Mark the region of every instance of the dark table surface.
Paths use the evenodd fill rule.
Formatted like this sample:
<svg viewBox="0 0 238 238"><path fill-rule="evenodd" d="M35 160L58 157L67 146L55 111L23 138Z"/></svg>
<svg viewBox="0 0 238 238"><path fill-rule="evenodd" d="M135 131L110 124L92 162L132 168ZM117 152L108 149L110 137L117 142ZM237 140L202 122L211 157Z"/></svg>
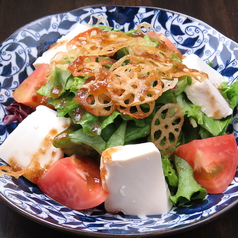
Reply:
<svg viewBox="0 0 238 238"><path fill-rule="evenodd" d="M238 0L148 0L116 0L112 1L104 0L89 0L85 1L79 0L17 0L0 0L0 44L16 30L22 26L36 19L49 15L67 11L84 6L96 4L103 4L141 6L153 6L172 10L186 14L201 20L205 22L233 40L238 42ZM65 237L72 238L76 235L60 232L54 229L42 225L30 220L16 212L0 201L0 238L29 238L54 237L61 238ZM238 205L218 218L191 230L169 236L172 238L184 237L182 238L220 238L233 238L238 237Z"/></svg>

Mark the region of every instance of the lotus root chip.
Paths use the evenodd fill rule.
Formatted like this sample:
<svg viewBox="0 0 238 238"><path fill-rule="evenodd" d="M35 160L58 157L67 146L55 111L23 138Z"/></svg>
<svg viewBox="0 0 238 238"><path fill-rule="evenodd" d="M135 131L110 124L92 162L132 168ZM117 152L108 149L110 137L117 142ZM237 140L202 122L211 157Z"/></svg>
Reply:
<svg viewBox="0 0 238 238"><path fill-rule="evenodd" d="M99 69L105 65L109 64L113 64L115 61L115 60L98 56L79 56L78 58L69 64L68 69L71 72L73 76L93 76L96 74L98 74Z"/></svg>
<svg viewBox="0 0 238 238"><path fill-rule="evenodd" d="M126 47L130 45L135 41L133 37L128 36L122 32L106 32L96 27L94 27L84 32L80 33L67 43L67 48L70 49L75 48L75 47L80 49L80 55L98 55L111 56L120 49L124 47Z"/></svg>
<svg viewBox="0 0 238 238"><path fill-rule="evenodd" d="M163 154L168 154L168 155L172 154L176 146L181 130L184 120L184 113L180 106L177 104L173 103L169 103L164 105L155 113L155 114L152 120L151 127L151 139L152 141L161 152Z"/></svg>
<svg viewBox="0 0 238 238"><path fill-rule="evenodd" d="M117 110L121 112L121 113L125 115L129 115L130 117L134 117L138 119L141 119L147 117L153 112L155 104L155 101L153 101L148 103L140 105L139 105L128 107L117 106Z"/></svg>
<svg viewBox="0 0 238 238"><path fill-rule="evenodd" d="M108 86L108 90L110 94L112 99L115 103L117 105L124 107L130 107L139 105L151 102L157 99L162 93L162 82L160 78L156 73L152 65L145 62L145 59L141 59L141 57L125 56L120 60L112 66L110 70L111 74L110 80ZM121 64L126 61L130 62L126 65Z"/></svg>
<svg viewBox="0 0 238 238"><path fill-rule="evenodd" d="M79 103L81 105L89 112L96 116L109 116L114 110L115 112L116 107L112 101L110 96L107 90L107 81L108 73L106 69L102 68L101 67L98 73L95 77L90 77L88 81L84 84L80 86L79 85L79 90L77 96L75 97L75 101Z"/></svg>

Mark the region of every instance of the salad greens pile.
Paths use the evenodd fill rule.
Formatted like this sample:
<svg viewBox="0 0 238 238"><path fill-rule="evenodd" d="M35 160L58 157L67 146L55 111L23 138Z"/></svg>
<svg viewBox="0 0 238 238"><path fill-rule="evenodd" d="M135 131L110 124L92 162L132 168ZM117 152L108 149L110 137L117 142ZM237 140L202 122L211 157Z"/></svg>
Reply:
<svg viewBox="0 0 238 238"><path fill-rule="evenodd" d="M219 120L215 120L206 116L200 109L200 107L193 104L188 100L184 91L187 85L191 84L192 80L190 76L184 76L180 78L175 88L165 91L155 102L155 107L150 116L140 119L124 115L118 111L114 111L111 115L98 117L88 112L78 103L74 99L78 92L78 86L84 84L88 77L74 76L68 70L55 67L46 85L42 86L38 91L39 94L49 97L49 104L52 104L56 110L58 116L71 117L73 124L54 139L53 143L55 147L62 148L67 155L77 154L96 157L109 147L150 141L151 122L155 113L165 104L170 103L178 103L184 112L184 122L178 144L183 144L191 141L195 139L200 139L224 134L232 116ZM171 201L175 204L182 204L193 199L203 199L206 195L206 191L199 186L193 178L191 167L179 158L175 158L175 162L165 156L162 158L164 173L172 194ZM229 102L232 109L238 104L238 81L230 85L224 82L219 89L224 97ZM119 50L114 56L117 60L130 52L126 47ZM144 37L153 44L156 43L147 36ZM52 93L56 88L60 90L56 95ZM180 60L177 56L173 60ZM179 169L181 165L185 169ZM105 67L110 68L110 64ZM131 31L127 33L131 35Z"/></svg>

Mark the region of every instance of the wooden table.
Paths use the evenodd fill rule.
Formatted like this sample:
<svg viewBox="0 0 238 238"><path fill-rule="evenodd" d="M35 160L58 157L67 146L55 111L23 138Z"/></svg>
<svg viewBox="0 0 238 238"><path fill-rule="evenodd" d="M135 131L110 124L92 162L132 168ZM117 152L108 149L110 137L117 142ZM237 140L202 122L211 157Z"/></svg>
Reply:
<svg viewBox="0 0 238 238"><path fill-rule="evenodd" d="M154 6L172 10L186 14L202 20L233 40L238 41L238 0L201 0L197 1L193 0L120 0L111 1L107 0L102 1L96 0L89 0L85 1L79 0L66 0L62 1L58 0L32 0L0 0L0 42L2 42L16 30L22 26L34 20L47 15L63 12L88 5L98 4L127 5ZM0 238L36 238L49 237L53 236L59 238L67 237L72 238L76 236L70 234L66 234L34 222L16 212L0 201ZM180 237L187 238L209 238L213 237L220 238L233 238L237 237L238 231L238 207L236 206L225 214L213 221L195 229L170 236L172 238L176 238Z"/></svg>

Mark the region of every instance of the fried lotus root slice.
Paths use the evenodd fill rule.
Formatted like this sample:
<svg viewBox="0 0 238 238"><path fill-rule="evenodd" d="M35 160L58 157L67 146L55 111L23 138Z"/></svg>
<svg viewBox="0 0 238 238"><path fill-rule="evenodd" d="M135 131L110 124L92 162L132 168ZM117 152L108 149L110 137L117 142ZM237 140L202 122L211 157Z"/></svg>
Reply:
<svg viewBox="0 0 238 238"><path fill-rule="evenodd" d="M151 101L151 102L144 104L137 105L135 106L127 107L117 106L117 110L121 112L122 114L139 119L142 119L149 116L153 111L155 105L155 101Z"/></svg>
<svg viewBox="0 0 238 238"><path fill-rule="evenodd" d="M110 96L107 91L107 81L108 73L106 69L102 68L100 68L99 72L94 77L90 77L85 83L85 84L80 86L79 89L78 93L74 99L77 102L87 110L87 111L96 116L109 116L116 108L110 97Z"/></svg>
<svg viewBox="0 0 238 238"><path fill-rule="evenodd" d="M99 53L99 55L111 56L115 54L118 50L136 43L136 39L133 38L127 35L122 32L104 32L101 39L100 40L101 50ZM99 39L98 40L99 42Z"/></svg>
<svg viewBox="0 0 238 238"><path fill-rule="evenodd" d="M151 139L152 141L161 152L164 155L171 155L173 152L176 146L176 144L178 140L184 120L184 113L180 106L178 104L172 103L168 103L170 104L166 104L159 109L154 116L152 120L151 127Z"/></svg>
<svg viewBox="0 0 238 238"><path fill-rule="evenodd" d="M146 22L144 22L140 24L137 26L138 33L139 32L143 34L144 34L148 33L152 31L153 32L157 35L157 33L153 26L150 24Z"/></svg>
<svg viewBox="0 0 238 238"><path fill-rule="evenodd" d="M163 85L163 92L164 92L175 87L177 85L178 79L179 78L175 78L171 80L167 79L162 79Z"/></svg>
<svg viewBox="0 0 238 238"><path fill-rule="evenodd" d="M63 52L59 52L57 53L52 57L50 61L50 65L52 68L57 67L67 70L69 64L73 61L78 57L78 51L76 50L70 50L72 51Z"/></svg>
<svg viewBox="0 0 238 238"><path fill-rule="evenodd" d="M97 56L80 56L75 60L68 66L68 70L72 73L73 76L94 76L102 66L104 66L108 64L112 64L116 61L114 60L109 58Z"/></svg>
<svg viewBox="0 0 238 238"><path fill-rule="evenodd" d="M67 47L68 51L69 51L76 48L79 49L80 49L79 55L100 55L98 54L101 49L100 45L96 45L99 44L94 40L101 37L100 36L103 34L103 30L99 28L95 27L93 27L86 31L80 33L72 39L67 43Z"/></svg>
<svg viewBox="0 0 238 238"><path fill-rule="evenodd" d="M12 167L8 165L1 165L0 168L0 175L5 175L3 174L9 175L17 179L21 176L25 174L24 173L28 170L26 169L24 170L14 171L13 167Z"/></svg>
<svg viewBox="0 0 238 238"><path fill-rule="evenodd" d="M101 93L97 95L95 95L91 94L89 90L85 89L81 89L75 99L76 103L77 102L84 107L87 111L96 116L109 116L114 110L115 112L115 106L112 102L110 98L107 94L108 93Z"/></svg>
<svg viewBox="0 0 238 238"><path fill-rule="evenodd" d="M110 76L108 86L108 90L114 103L119 106L119 105L126 108L151 102L157 99L162 93L162 83L160 77L156 73L153 66L142 57L129 56L125 56L115 63L110 69ZM130 62L126 65L122 64L127 61Z"/></svg>
<svg viewBox="0 0 238 238"><path fill-rule="evenodd" d="M79 34L75 37L69 42L68 41L67 47L69 50L76 47L81 49L80 55L98 55L111 56L115 53L120 49L130 45L135 41L132 37L128 36L122 32L105 32L99 28L95 27L92 28Z"/></svg>

